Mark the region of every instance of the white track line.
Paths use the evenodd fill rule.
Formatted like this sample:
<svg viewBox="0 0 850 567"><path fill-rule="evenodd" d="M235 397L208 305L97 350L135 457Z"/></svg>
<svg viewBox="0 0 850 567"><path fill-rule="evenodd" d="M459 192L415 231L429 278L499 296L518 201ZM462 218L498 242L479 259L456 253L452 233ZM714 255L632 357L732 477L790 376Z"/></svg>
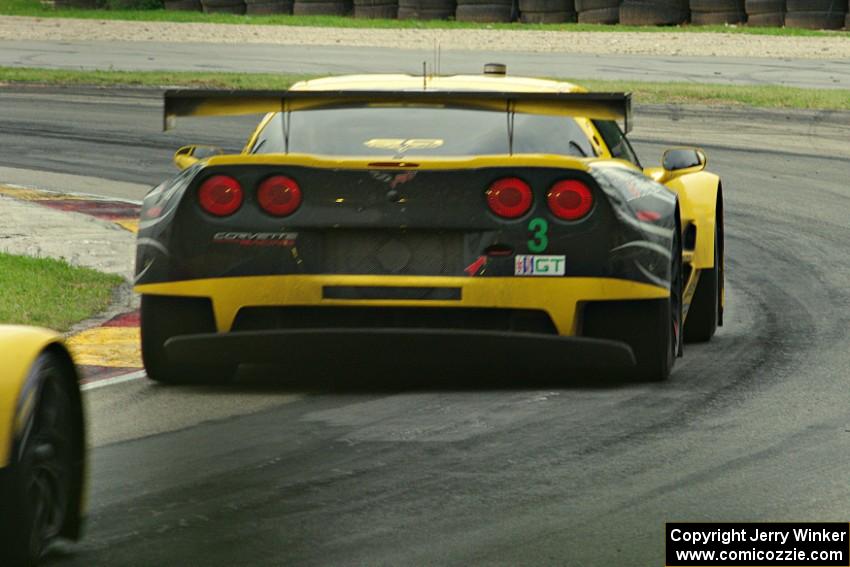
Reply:
<svg viewBox="0 0 850 567"><path fill-rule="evenodd" d="M123 375L101 380L99 380L81 385L80 390L86 391L127 382L143 378L147 376L144 370L140 370L138 371Z"/></svg>

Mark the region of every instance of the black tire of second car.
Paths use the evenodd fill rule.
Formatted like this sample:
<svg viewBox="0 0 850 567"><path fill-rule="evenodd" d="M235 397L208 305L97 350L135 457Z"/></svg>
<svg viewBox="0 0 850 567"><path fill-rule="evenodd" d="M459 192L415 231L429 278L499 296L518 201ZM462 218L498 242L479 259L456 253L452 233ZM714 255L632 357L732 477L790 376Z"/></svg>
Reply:
<svg viewBox="0 0 850 567"><path fill-rule="evenodd" d="M686 342L707 342L713 337L718 326L720 310L721 273L722 275L719 232L715 230L714 257L714 267L710 269L704 269L700 274L698 284L691 303L685 325L684 336Z"/></svg>

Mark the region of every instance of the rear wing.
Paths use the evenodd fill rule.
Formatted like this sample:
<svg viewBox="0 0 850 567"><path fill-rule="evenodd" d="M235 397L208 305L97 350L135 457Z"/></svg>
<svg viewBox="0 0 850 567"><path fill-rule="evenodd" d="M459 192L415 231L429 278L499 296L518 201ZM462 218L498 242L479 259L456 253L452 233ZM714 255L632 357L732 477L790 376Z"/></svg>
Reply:
<svg viewBox="0 0 850 567"><path fill-rule="evenodd" d="M623 121L625 133L630 132L632 125L631 93L569 93L473 91L469 90L449 91L426 90L418 91L377 91L355 90L319 91L282 91L200 90L181 89L166 91L164 95L164 131L173 127L177 117L192 116L228 116L297 110L307 108L345 104L401 104L405 103L464 104L511 111L573 116L593 119Z"/></svg>

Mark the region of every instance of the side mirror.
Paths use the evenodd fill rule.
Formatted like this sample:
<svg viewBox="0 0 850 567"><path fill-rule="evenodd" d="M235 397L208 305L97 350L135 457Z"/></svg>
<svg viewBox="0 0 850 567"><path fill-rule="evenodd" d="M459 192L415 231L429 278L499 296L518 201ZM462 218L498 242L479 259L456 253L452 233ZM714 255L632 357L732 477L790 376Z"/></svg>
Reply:
<svg viewBox="0 0 850 567"><path fill-rule="evenodd" d="M187 168L201 160L212 156L224 154L224 152L221 148L213 146L197 145L188 145L180 148L174 153L173 162L178 168L182 170Z"/></svg>
<svg viewBox="0 0 850 567"><path fill-rule="evenodd" d="M662 166L665 172L674 173L694 173L704 170L707 164L707 158L705 154L702 150L694 148L677 148L667 150L663 155L662 162Z"/></svg>

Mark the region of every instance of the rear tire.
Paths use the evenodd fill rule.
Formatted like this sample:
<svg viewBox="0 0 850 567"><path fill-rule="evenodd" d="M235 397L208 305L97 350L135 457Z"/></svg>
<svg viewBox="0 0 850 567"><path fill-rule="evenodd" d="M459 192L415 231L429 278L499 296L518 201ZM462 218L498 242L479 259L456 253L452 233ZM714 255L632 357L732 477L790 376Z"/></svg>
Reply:
<svg viewBox="0 0 850 567"><path fill-rule="evenodd" d="M747 25L753 27L783 27L785 22L785 14L781 12L775 13L755 14L748 16Z"/></svg>
<svg viewBox="0 0 850 567"><path fill-rule="evenodd" d="M675 233L671 254L670 298L655 300L595 302L585 306L583 336L613 340L626 343L631 347L637 363L628 376L640 382L660 382L668 379L681 348L680 332L681 324L682 256L678 228Z"/></svg>
<svg viewBox="0 0 850 567"><path fill-rule="evenodd" d="M726 11L724 12L692 12L691 17L691 23L694 25L712 25L738 24L746 22L746 15L742 12L738 12Z"/></svg>
<svg viewBox="0 0 850 567"><path fill-rule="evenodd" d="M489 3L485 4L458 4L455 14L456 21L476 22L483 23L496 23L501 22L506 23L512 21L513 10L513 6L509 4L502 4Z"/></svg>
<svg viewBox="0 0 850 567"><path fill-rule="evenodd" d="M607 8L602 8L582 11L578 13L577 19L578 23L597 24L615 24L619 23L620 11L619 7L609 7Z"/></svg>
<svg viewBox="0 0 850 567"><path fill-rule="evenodd" d="M790 28L813 29L818 30L839 29L843 27L845 23L845 12L792 12L788 11L785 16L785 25Z"/></svg>
<svg viewBox="0 0 850 567"><path fill-rule="evenodd" d="M688 4L679 0L625 0L620 7L619 23L625 25L651 26L664 25L677 25L687 21L689 15Z"/></svg>
<svg viewBox="0 0 850 567"><path fill-rule="evenodd" d="M715 334L720 318L720 296L721 282L720 278L721 270L719 249L720 245L716 230L715 232L714 255L714 267L710 269L704 269L700 274L696 290L689 309L685 327L685 341L692 343L709 341Z"/></svg>
<svg viewBox="0 0 850 567"><path fill-rule="evenodd" d="M234 377L236 366L215 367L200 365L184 365L170 363L164 345L170 338L182 335L216 332L210 300L203 298L191 298L149 295L143 295L141 301L141 342L143 363L148 377L157 382L168 384L218 384L227 382Z"/></svg>

